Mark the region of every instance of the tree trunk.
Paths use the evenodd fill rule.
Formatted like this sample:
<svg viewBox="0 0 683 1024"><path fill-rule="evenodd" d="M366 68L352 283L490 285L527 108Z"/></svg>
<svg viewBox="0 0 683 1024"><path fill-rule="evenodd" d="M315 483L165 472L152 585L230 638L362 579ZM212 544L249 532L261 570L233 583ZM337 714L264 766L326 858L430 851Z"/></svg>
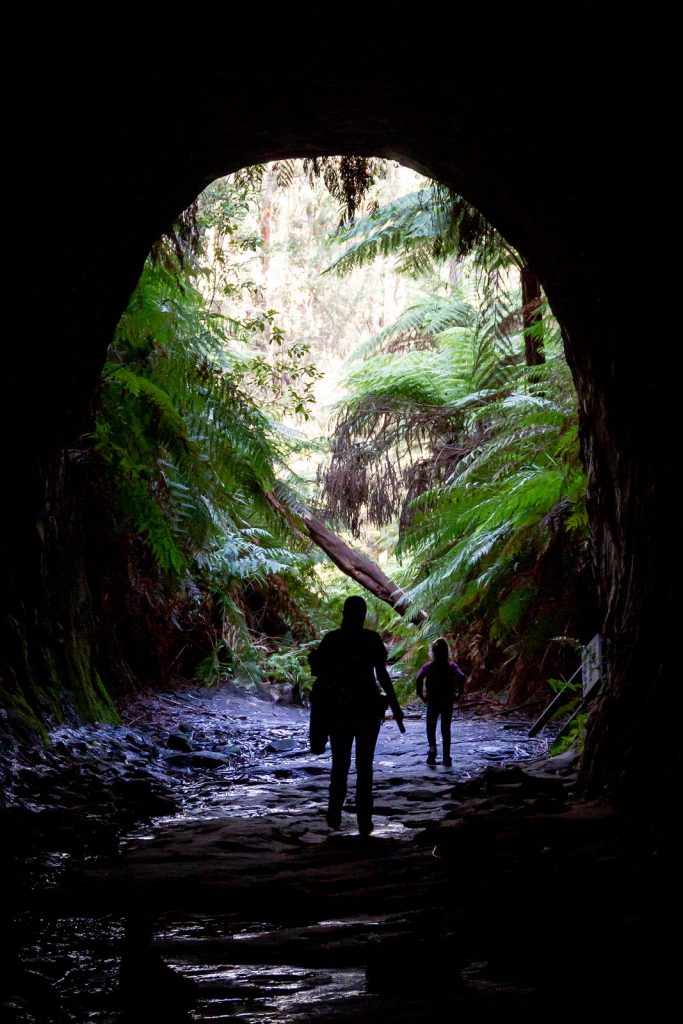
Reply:
<svg viewBox="0 0 683 1024"><path fill-rule="evenodd" d="M259 228L261 240L260 256L261 274L260 286L258 292L258 304L264 316L264 330L258 346L268 352L271 335L270 325L265 315L269 308L271 237L274 193L276 185L274 172L269 168L264 171L263 184L259 214Z"/></svg>
<svg viewBox="0 0 683 1024"><path fill-rule="evenodd" d="M405 615L410 607L410 602L406 594L397 584L384 574L374 562L349 546L323 523L302 506L298 504L293 512L271 492L267 496L272 506L292 524L295 518L301 521L312 541L325 552L333 563L343 572L375 596L391 606L401 615ZM421 622L427 618L427 613L420 609L414 617L414 621Z"/></svg>
<svg viewBox="0 0 683 1024"><path fill-rule="evenodd" d="M525 347L525 362L527 366L539 365L545 362L545 357L542 341L536 329L541 320L541 286L539 278L525 263L520 272L522 291L522 311L523 331Z"/></svg>

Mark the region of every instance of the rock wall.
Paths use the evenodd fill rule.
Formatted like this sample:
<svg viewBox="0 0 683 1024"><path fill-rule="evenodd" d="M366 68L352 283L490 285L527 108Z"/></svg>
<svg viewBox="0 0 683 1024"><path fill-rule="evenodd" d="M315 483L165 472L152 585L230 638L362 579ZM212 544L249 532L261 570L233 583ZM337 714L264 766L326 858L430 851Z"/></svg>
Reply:
<svg viewBox="0 0 683 1024"><path fill-rule="evenodd" d="M115 701L142 686L166 688L192 674L196 663L208 654L212 644L214 608L208 595L190 594L163 576L143 540L126 530L125 518L116 510L116 492L95 452L88 447L57 453L47 467L42 509L36 519L29 523L15 550L14 613L3 618L2 701L14 718L41 731L45 724L60 722L75 724L83 721L118 722Z"/></svg>

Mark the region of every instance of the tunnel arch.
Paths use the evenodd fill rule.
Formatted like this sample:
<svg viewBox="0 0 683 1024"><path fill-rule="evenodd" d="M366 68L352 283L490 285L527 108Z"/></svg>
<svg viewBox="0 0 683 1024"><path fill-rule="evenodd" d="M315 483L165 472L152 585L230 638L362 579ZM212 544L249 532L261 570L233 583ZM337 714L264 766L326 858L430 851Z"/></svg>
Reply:
<svg viewBox="0 0 683 1024"><path fill-rule="evenodd" d="M189 46L182 66L168 65L163 45L184 27L172 22L159 45L119 30L60 39L59 49L42 40L38 61L27 62L15 148L24 195L42 197L40 203L18 209L14 332L31 347L7 344L0 402L4 422L3 471L15 484L5 509L3 579L8 617L3 673L6 680L21 680L28 648L45 622L63 614L45 594L46 543L42 526L58 472L55 454L78 433L115 324L154 240L211 180L251 163L310 155L354 154L392 157L455 188L484 213L533 265L560 320L579 396L583 458L587 469L594 563L605 616L608 681L589 739L582 775L589 793L611 792L644 805L646 791L669 795L674 761L652 763L652 753L662 745L674 751L669 708L673 698L673 636L667 625L676 595L673 574L666 574L674 513L663 492L666 469L658 438L662 424L635 414L654 384L642 378L642 340L648 330L644 310L633 308L634 271L623 258L645 227L646 212L634 206L633 195L659 189L661 173L651 122L638 119L643 82L632 77L629 54L590 17L578 75L574 37L540 22L530 27L509 15L486 55L504 67L510 48L551 47L554 75L541 86L532 61L516 66L517 103L501 102L499 81L480 75L481 51L460 52L456 76L444 61L424 61L408 75L402 62L412 40L392 38L393 59L368 60L363 52L298 39L282 72L275 33L259 43L259 75L241 55L222 61L219 40L207 39L195 54ZM35 240L47 232L58 248L47 275L26 274L20 268L33 265ZM486 26L470 13L468 29L486 33ZM144 101L162 88L163 106ZM665 397L673 381L660 382Z"/></svg>

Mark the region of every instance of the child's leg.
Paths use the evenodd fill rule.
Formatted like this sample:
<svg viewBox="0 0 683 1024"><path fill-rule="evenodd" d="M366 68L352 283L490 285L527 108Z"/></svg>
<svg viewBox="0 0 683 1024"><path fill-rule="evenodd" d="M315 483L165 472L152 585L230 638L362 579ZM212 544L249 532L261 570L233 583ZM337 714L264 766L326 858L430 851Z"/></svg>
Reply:
<svg viewBox="0 0 683 1024"><path fill-rule="evenodd" d="M453 705L446 705L441 710L441 729L443 748L443 758L450 757L451 741L451 725L453 713Z"/></svg>
<svg viewBox="0 0 683 1024"><path fill-rule="evenodd" d="M436 729L439 712L438 707L431 703L427 704L426 724L429 754L435 756L436 752Z"/></svg>

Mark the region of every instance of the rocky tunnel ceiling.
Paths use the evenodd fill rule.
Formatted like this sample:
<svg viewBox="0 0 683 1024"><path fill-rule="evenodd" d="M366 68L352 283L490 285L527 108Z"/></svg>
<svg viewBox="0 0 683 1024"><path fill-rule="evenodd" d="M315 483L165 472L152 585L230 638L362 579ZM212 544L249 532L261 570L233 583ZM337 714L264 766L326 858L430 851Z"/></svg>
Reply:
<svg viewBox="0 0 683 1024"><path fill-rule="evenodd" d="M339 153L391 156L454 187L481 210L526 257L540 277L565 331L568 356L577 381L597 574L611 640L612 688L605 699L615 721L632 721L647 673L652 725L644 724L648 737L663 715L670 641L660 633L664 605L672 600L672 583L655 572L669 558L664 546L672 511L658 495L664 470L656 438L661 426L633 414L652 381L642 377L642 339L648 333L643 308L633 302L634 286L648 290L657 238L646 197L661 194L667 174L661 125L667 105L655 103L656 83L638 56L643 30L634 24L607 25L607 13L591 3L576 5L559 26L547 23L540 7L476 13L459 10L427 22L388 7L381 18L327 33L285 14L233 15L233 21L193 23L170 12L154 29L111 18L96 29L52 16L21 38L27 57L11 82L16 132L11 144L13 183L6 210L14 271L1 400L6 471L15 482L8 514L23 520L36 494L36 465L77 433L116 322L154 240L211 180L241 166L286 157ZM600 761L618 756L603 730ZM625 724L618 742L628 750L635 741ZM645 654L655 643L657 666ZM648 116L641 115L648 96L653 97Z"/></svg>
<svg viewBox="0 0 683 1024"><path fill-rule="evenodd" d="M283 30L284 15L267 15L261 27L244 17L194 25L172 15L152 28L112 20L96 29L55 19L26 35L26 60L12 80L17 116L14 214L19 216L12 243L19 248L17 266L34 268L18 275L18 303L37 312L41 323L23 323L44 351L46 377L53 382L25 429L52 438L67 406L77 413L97 374L108 339L153 241L213 178L254 162L310 154L350 153L392 156L455 187L486 214L536 267L573 342L574 320L595 320L620 282L611 254L627 247L634 231L633 178L642 171L642 152L656 134L649 120L634 121L642 84L632 75L631 51L638 41L604 23L588 3L553 27L532 12L497 13L495 24L464 9L425 25L416 17L400 20L395 10L343 31L340 40L304 26ZM606 353L617 330L622 353L624 324L614 323L614 310L602 322L600 350ZM13 367L19 394L26 368L20 356ZM23 400L13 414L26 420Z"/></svg>
<svg viewBox="0 0 683 1024"><path fill-rule="evenodd" d="M595 20L576 18L555 31L536 19L506 15L493 36L487 21L463 12L451 25L391 24L359 27L358 38L336 43L309 32L288 41L277 34L278 18L265 18L264 31L241 37L234 22L227 46L218 28L169 23L149 35L124 24L70 34L59 21L54 36L33 44L15 84L20 132L16 146L19 226L14 238L33 273L20 274L20 294L40 310L41 324L27 325L45 350L53 384L44 406L51 435L65 405L78 406L91 386L112 330L153 241L212 179L251 163L310 154L349 153L392 156L456 188L487 215L536 267L571 337L573 319L592 319L617 284L612 252L627 242L633 227L622 218L630 169L642 145L643 124L634 138L630 102L637 91L625 53L615 51L613 34L595 36ZM600 349L608 348L614 324L604 319ZM59 346L48 341L49 333L60 334ZM26 371L20 358L17 379Z"/></svg>

